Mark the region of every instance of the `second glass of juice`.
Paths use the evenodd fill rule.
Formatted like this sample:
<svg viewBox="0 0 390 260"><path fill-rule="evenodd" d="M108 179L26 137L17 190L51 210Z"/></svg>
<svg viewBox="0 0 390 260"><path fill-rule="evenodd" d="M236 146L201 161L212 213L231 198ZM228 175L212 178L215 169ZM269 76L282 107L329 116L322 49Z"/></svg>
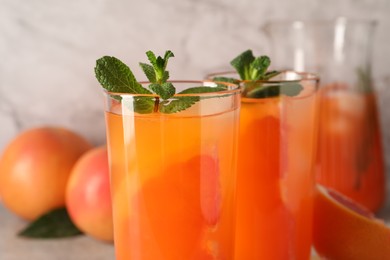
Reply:
<svg viewBox="0 0 390 260"><path fill-rule="evenodd" d="M315 75L290 71L286 71L269 81L241 82L243 89L252 85L262 85L269 93L260 98L247 98L244 90L241 100L237 185L237 197L236 248L235 259L310 259L312 224L312 208L314 185L314 172L317 126L317 95L318 79ZM299 94L294 93L298 85L302 88ZM215 76L230 77L229 73Z"/></svg>
<svg viewBox="0 0 390 260"><path fill-rule="evenodd" d="M179 94L168 100L162 102L157 95L137 95L105 92L106 100L106 120L113 206L115 252L117 260L167 259L172 260L195 259L232 259L234 254L234 236L237 138L240 101L240 90L234 85L226 85L226 91L194 94ZM178 91L197 86L216 86L214 82L178 81L172 82ZM152 113L142 113L142 102L152 102L157 105ZM171 107L180 112L169 113Z"/></svg>
<svg viewBox="0 0 390 260"><path fill-rule="evenodd" d="M240 124L237 189L236 259L309 259L311 246L311 233L312 205L314 181L315 146L317 129L316 118L316 92L318 79L312 75L285 72L279 75L279 80L268 82L263 82L266 86L281 85L281 92L279 96L266 98L250 98L242 97L242 102ZM303 88L302 92L296 96L285 95L282 91L287 91L293 84L300 84Z"/></svg>

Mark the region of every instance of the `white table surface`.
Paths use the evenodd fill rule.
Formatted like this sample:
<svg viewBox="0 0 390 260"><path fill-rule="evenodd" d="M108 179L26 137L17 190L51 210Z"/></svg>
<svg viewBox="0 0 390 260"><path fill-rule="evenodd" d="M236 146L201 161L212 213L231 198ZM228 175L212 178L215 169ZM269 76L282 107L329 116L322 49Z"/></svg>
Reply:
<svg viewBox="0 0 390 260"><path fill-rule="evenodd" d="M27 223L8 211L0 204L0 260L115 260L113 244L101 242L87 236L83 236L61 239L39 240L22 238L17 236L17 233L27 225Z"/></svg>
<svg viewBox="0 0 390 260"><path fill-rule="evenodd" d="M0 260L86 260L115 260L113 244L101 242L87 236L81 236L70 238L43 240L29 239L18 237L16 234L27 225L27 223L14 215L4 208L0 202ZM385 207L377 215L385 220L390 227L390 203L386 203Z"/></svg>

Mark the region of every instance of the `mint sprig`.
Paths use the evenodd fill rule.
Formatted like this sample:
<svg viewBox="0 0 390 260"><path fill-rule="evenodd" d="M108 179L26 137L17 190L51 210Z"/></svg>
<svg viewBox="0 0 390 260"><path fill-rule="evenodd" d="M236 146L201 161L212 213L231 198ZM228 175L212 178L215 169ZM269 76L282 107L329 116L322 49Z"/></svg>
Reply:
<svg viewBox="0 0 390 260"><path fill-rule="evenodd" d="M105 89L110 92L128 93L135 94L156 94L158 97L138 96L134 97L133 103L128 106L138 113L142 114L155 112L168 113L177 113L190 107L200 100L200 97L194 96L188 96L174 97L176 90L172 83L167 81L169 78L169 71L166 70L169 58L174 57L174 54L169 50L165 52L164 57L157 56L151 51L146 52L150 64L144 63L138 63L150 82L147 88L143 87L136 79L129 67L118 59L114 57L105 56L97 60L95 70L96 78ZM212 87L200 86L187 89L178 94L190 94L205 93L226 90L226 87Z"/></svg>
<svg viewBox="0 0 390 260"><path fill-rule="evenodd" d="M276 70L268 71L271 61L268 56L264 56L254 57L252 50L246 50L231 61L230 63L239 75L241 80L244 81L242 94L244 97L255 98L262 98L279 96L281 94L291 96L295 96L299 94L303 88L299 83L285 83L265 84L257 81L266 81L280 74L282 72ZM222 77L216 77L212 80L219 81L236 83L240 81L238 79Z"/></svg>

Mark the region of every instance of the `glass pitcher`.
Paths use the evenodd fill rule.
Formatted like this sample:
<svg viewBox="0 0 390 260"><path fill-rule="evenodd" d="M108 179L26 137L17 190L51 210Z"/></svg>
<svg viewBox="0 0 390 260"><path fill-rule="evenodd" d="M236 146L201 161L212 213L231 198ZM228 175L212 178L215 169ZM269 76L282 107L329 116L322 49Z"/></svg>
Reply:
<svg viewBox="0 0 390 260"><path fill-rule="evenodd" d="M371 75L371 52L376 22L366 20L350 20L342 18L330 21L273 21L265 25L264 29L271 43L271 56L274 67L305 71L317 73L321 80L319 93L320 105L320 121L317 157L316 178L318 182L339 191L373 211L377 211L383 204L385 197L385 176L381 135L376 96Z"/></svg>

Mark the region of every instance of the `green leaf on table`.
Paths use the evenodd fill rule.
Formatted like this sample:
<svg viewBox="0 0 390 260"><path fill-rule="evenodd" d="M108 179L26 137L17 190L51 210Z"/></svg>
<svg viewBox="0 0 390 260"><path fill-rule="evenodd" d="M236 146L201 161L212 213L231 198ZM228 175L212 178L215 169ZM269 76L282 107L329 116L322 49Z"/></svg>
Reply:
<svg viewBox="0 0 390 260"><path fill-rule="evenodd" d="M17 235L30 238L43 238L41 239L70 237L84 234L73 224L70 218L66 209L67 208L60 208L51 211L43 215L31 223Z"/></svg>

